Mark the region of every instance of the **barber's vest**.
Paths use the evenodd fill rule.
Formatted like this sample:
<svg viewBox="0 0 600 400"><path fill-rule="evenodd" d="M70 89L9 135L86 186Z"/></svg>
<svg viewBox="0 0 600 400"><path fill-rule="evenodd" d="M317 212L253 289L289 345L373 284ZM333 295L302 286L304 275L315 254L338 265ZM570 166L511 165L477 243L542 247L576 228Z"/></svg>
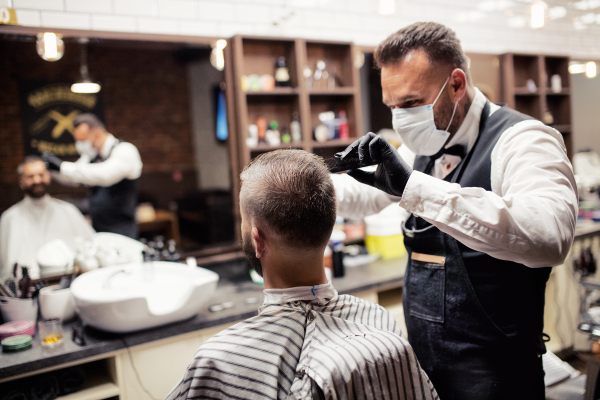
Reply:
<svg viewBox="0 0 600 400"><path fill-rule="evenodd" d="M90 205L90 212L93 228L98 232L111 232L137 239L137 227L135 219L135 210L137 203L137 183L138 179L128 179L126 178L111 186L95 186L91 187ZM123 142L117 141L110 150L108 157L104 160L99 154L90 162L95 163L100 163L111 157L113 150L118 144Z"/></svg>

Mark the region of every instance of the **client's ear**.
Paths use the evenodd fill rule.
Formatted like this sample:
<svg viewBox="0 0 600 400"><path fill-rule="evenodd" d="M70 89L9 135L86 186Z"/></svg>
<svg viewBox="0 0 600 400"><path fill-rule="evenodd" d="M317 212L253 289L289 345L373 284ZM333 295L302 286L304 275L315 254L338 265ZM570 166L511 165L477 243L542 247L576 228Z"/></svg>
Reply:
<svg viewBox="0 0 600 400"><path fill-rule="evenodd" d="M263 235L256 226L253 226L251 231L251 235L255 250L257 259L261 257L265 250L265 239Z"/></svg>

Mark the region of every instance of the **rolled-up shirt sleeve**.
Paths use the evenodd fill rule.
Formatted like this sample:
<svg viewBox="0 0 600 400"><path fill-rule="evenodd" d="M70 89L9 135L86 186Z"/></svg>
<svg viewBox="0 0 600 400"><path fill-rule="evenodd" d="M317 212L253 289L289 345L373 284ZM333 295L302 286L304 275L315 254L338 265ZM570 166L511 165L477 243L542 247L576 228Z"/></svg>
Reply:
<svg viewBox="0 0 600 400"><path fill-rule="evenodd" d="M560 265L566 258L573 240L578 207L577 192L571 164L568 160L562 136L558 132L535 121L523 121L502 134L492 153L491 191L473 187L463 187L417 172L413 173L403 193L399 206L426 220L472 249L486 253L495 258L521 263L530 267L542 267Z"/></svg>
<svg viewBox="0 0 600 400"><path fill-rule="evenodd" d="M97 163L74 162L62 162L60 170L60 176L68 181L93 186L111 186L126 178L129 179L137 179L141 175L142 167L142 163L140 155L136 147L129 143L119 143L112 151L111 155L105 161Z"/></svg>

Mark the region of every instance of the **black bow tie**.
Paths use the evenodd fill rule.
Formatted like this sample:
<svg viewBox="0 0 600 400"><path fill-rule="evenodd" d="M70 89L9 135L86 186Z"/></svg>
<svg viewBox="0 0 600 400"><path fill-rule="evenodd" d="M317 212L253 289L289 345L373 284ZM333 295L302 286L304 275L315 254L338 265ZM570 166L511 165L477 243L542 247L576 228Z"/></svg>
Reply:
<svg viewBox="0 0 600 400"><path fill-rule="evenodd" d="M455 145L448 148L442 148L439 152L432 156L431 155L432 160L435 160L441 157L442 155L447 154L457 156L461 158L461 159L464 158L465 154L465 150L463 146L459 145Z"/></svg>

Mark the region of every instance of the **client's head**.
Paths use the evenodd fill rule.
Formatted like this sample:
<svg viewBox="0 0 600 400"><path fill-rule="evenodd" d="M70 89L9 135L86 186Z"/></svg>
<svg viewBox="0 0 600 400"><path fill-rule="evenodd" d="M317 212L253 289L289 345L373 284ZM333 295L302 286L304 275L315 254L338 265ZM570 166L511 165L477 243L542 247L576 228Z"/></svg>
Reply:
<svg viewBox="0 0 600 400"><path fill-rule="evenodd" d="M25 157L24 161L19 165L17 170L19 175L19 186L25 194L33 198L41 198L47 193L51 180L51 176L47 169L45 164L41 158L37 156L30 155L30 156Z"/></svg>
<svg viewBox="0 0 600 400"><path fill-rule="evenodd" d="M314 281L324 279L323 262L323 253L331 234L335 222L336 212L335 192L326 166L321 158L301 150L278 150L261 155L253 160L244 170L241 175L240 205L242 220L241 230L244 253L257 272L265 274L265 287L282 286L299 286L323 283Z"/></svg>

